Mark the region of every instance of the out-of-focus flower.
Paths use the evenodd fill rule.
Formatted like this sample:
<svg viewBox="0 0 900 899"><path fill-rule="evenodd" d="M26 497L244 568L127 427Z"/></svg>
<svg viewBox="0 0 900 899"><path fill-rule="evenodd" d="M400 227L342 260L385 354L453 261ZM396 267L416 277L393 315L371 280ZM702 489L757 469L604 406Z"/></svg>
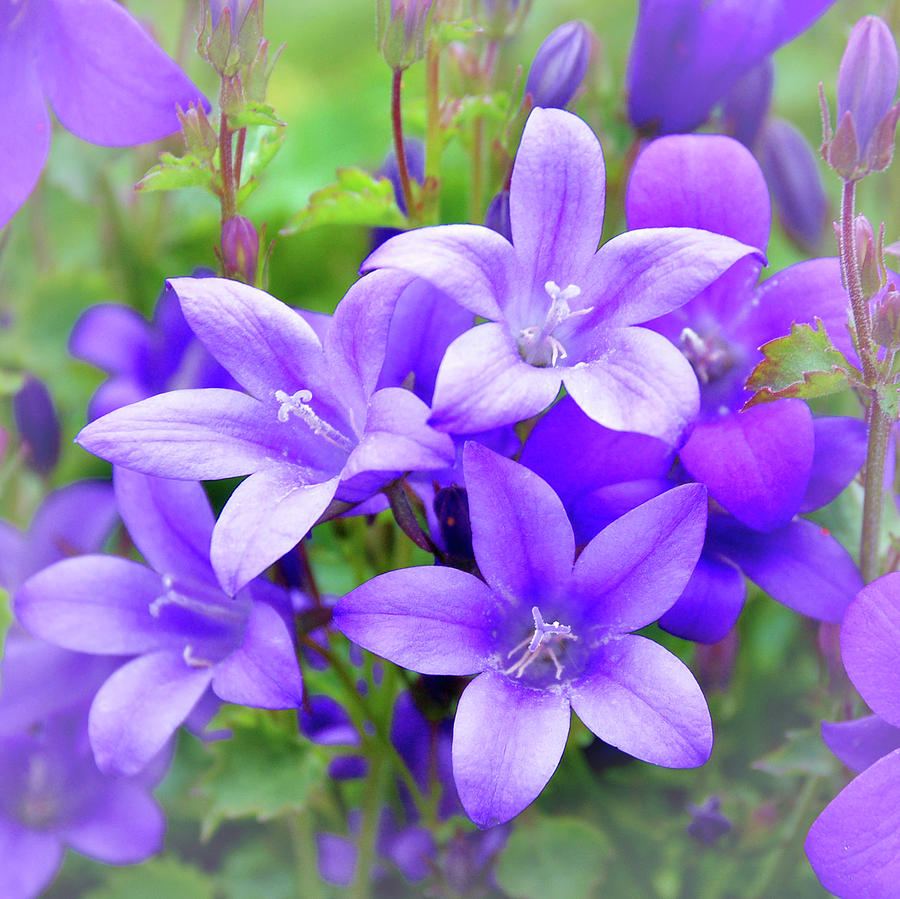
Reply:
<svg viewBox="0 0 900 899"><path fill-rule="evenodd" d="M654 134L690 132L705 122L715 106L741 77L777 49L809 27L835 0L763 0L751 3L726 3L701 0L641 0L628 68L628 111L631 122L638 129Z"/></svg>
<svg viewBox="0 0 900 899"><path fill-rule="evenodd" d="M581 21L572 21L559 26L547 36L537 50L526 81L525 94L531 96L533 106L564 109L575 95L586 74L592 51L593 37L589 27Z"/></svg>
<svg viewBox="0 0 900 899"><path fill-rule="evenodd" d="M434 0L376 0L376 41L388 65L395 70L405 69L424 55L428 26Z"/></svg>
<svg viewBox="0 0 900 899"><path fill-rule="evenodd" d="M687 810L692 818L686 829L691 837L706 846L711 846L732 829L732 823L721 811L721 802L718 796L712 796L699 806L688 805Z"/></svg>
<svg viewBox="0 0 900 899"><path fill-rule="evenodd" d="M113 0L32 0L22 3L6 1L0 7L0 84L4 85L0 100L0 158L4 159L0 181L0 227L6 224L36 185L49 151L51 128L47 100L61 123L80 138L100 145L125 146L159 139L180 130L175 105L186 109L192 101L210 107L196 86L154 42L123 6Z"/></svg>
<svg viewBox="0 0 900 899"><path fill-rule="evenodd" d="M60 423L49 391L42 381L31 375L26 375L24 384L13 398L13 408L14 418L24 452L25 461L33 470L42 475L49 475L58 462L60 450Z"/></svg>
<svg viewBox="0 0 900 899"><path fill-rule="evenodd" d="M686 667L660 645L630 633L657 619L683 588L696 561L705 530L706 494L700 485L688 485L657 498L617 520L593 540L575 560L575 540L563 505L547 484L525 468L471 441L465 446L464 465L475 556L484 580L453 568L433 566L395 571L376 577L339 600L334 613L336 626L354 642L407 668L426 674L479 675L466 687L459 702L453 728L452 767L459 798L468 815L482 827L509 821L537 797L555 770L567 740L572 710L599 737L646 761L671 767L703 765L712 746L709 714L700 689Z"/></svg>
<svg viewBox="0 0 900 899"><path fill-rule="evenodd" d="M736 82L725 96L722 105L722 117L726 132L740 141L753 152L770 107L774 77L774 65L771 57L766 57L763 61L745 74Z"/></svg>

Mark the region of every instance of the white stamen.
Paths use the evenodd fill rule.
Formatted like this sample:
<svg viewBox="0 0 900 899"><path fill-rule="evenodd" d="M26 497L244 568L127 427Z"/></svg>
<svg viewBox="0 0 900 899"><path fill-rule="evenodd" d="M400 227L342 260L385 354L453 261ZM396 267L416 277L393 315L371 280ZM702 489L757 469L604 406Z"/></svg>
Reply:
<svg viewBox="0 0 900 899"><path fill-rule="evenodd" d="M286 423L292 413L302 420L313 433L325 439L346 452L352 452L353 444L347 437L316 414L309 404L313 397L312 392L307 389L301 389L289 396L284 390L276 390L274 396L279 405L277 416L279 422Z"/></svg>

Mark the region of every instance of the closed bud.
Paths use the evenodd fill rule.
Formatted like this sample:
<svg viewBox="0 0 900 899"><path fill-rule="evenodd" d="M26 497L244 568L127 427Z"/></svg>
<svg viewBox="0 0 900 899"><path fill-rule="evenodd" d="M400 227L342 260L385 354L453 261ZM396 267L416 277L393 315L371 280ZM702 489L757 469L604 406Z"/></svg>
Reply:
<svg viewBox="0 0 900 899"><path fill-rule="evenodd" d="M390 67L395 70L403 70L423 56L430 24L434 0L378 0L376 7L376 40L383 56Z"/></svg>
<svg viewBox="0 0 900 899"><path fill-rule="evenodd" d="M233 37L237 36L241 29L252 0L208 0L212 26L215 30L223 16L227 11L228 23Z"/></svg>
<svg viewBox="0 0 900 899"><path fill-rule="evenodd" d="M560 26L550 33L540 46L534 58L526 83L525 93L531 95L533 106L562 109L573 99L585 76L591 58L594 39L589 27L580 21L571 21Z"/></svg>
<svg viewBox="0 0 900 899"><path fill-rule="evenodd" d="M489 39L499 41L514 35L520 28L530 8L531 0L476 0L475 17Z"/></svg>
<svg viewBox="0 0 900 899"><path fill-rule="evenodd" d="M182 128L182 132L186 147L189 152L201 159L206 160L211 159L215 153L218 145L218 135L216 129L212 126L204 109L191 104L187 111L182 111L179 107L176 111Z"/></svg>
<svg viewBox="0 0 900 899"><path fill-rule="evenodd" d="M259 235L251 222L245 216L235 216L228 219L223 225L221 242L222 258L226 275L232 278L237 278L251 285L255 284L257 272L259 251Z"/></svg>
<svg viewBox="0 0 900 899"><path fill-rule="evenodd" d="M873 312L873 336L877 344L892 350L900 349L900 292L892 282L887 290L875 306Z"/></svg>
<svg viewBox="0 0 900 899"><path fill-rule="evenodd" d="M60 447L60 424L49 392L43 383L31 375L26 375L24 384L13 398L13 415L20 438L26 462L36 472L45 476L50 474L59 459Z"/></svg>
<svg viewBox="0 0 900 899"><path fill-rule="evenodd" d="M873 171L880 171L887 167L893 154L894 135L900 108L894 106L900 65L896 43L888 25L877 16L864 16L852 29L839 69L837 91L837 129L833 137L827 133L823 153L826 160L845 181L854 181Z"/></svg>
<svg viewBox="0 0 900 899"><path fill-rule="evenodd" d="M884 224L879 231L877 242L872 225L864 215L858 214L854 221L854 239L856 244L858 264L864 297L871 300L885 285L887 276L883 256L883 246Z"/></svg>
<svg viewBox="0 0 900 899"><path fill-rule="evenodd" d="M499 233L509 241L512 242L510 219L509 190L503 190L494 196L487 209L484 222L485 226Z"/></svg>

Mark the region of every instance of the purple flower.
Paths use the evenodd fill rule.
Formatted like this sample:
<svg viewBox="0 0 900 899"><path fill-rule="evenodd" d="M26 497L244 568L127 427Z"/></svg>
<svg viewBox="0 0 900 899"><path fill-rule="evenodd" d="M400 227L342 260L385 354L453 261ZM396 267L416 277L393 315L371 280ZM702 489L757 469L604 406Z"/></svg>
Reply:
<svg viewBox="0 0 900 899"><path fill-rule="evenodd" d="M136 778L104 777L95 765L88 738L88 707L93 694L119 660L87 656L53 647L14 629L7 637L2 668L3 691L0 695L0 894L9 899L31 899L46 887L58 869L66 846L109 865L139 863L161 849L165 823L162 811L150 794L150 787L161 777L169 756L160 759L153 771Z"/></svg>
<svg viewBox="0 0 900 899"><path fill-rule="evenodd" d="M268 582L252 582L233 599L222 593L208 560L213 516L201 484L155 479L125 470L114 470L118 507L137 548L152 567L114 556L87 555L61 561L37 573L21 586L14 597L16 616L29 631L64 648L91 653L138 656L122 666L102 685L90 709L90 735L98 766L105 772L133 774L145 767L210 689L225 701L266 708L295 708L301 697L300 674L288 625L290 603L286 594Z"/></svg>
<svg viewBox="0 0 900 899"><path fill-rule="evenodd" d="M848 760L854 767L865 769L819 814L806 839L806 854L824 888L841 896L880 899L895 896L900 862L900 750L895 748L898 735L887 730L886 725L900 727L900 573L890 573L865 586L849 606L841 628L841 650L847 673L867 704L882 720L879 724L851 722L836 727L851 728L850 736L866 743L864 752L850 750ZM888 754L871 764L872 748L877 745ZM838 735L838 745L847 749L847 732Z"/></svg>
<svg viewBox="0 0 900 899"><path fill-rule="evenodd" d="M88 417L93 420L123 406L168 390L195 387L219 387L236 388L236 383L196 338L182 314L175 291L167 284L159 295L151 324L128 306L112 303L93 306L80 315L70 335L69 350L71 354L108 372L112 377L97 389L89 404ZM195 276L205 276L199 269Z"/></svg>
<svg viewBox="0 0 900 899"><path fill-rule="evenodd" d="M630 120L636 128L658 134L692 131L706 121L714 107L741 77L781 45L791 40L808 27L832 4L833 0L761 0L757 2L707 2L703 0L641 0L628 69L628 110Z"/></svg>
<svg viewBox="0 0 900 899"><path fill-rule="evenodd" d="M597 736L644 760L676 768L704 764L711 747L710 719L701 691L687 668L659 645L629 633L657 619L684 587L699 553L705 524L705 490L695 484L682 487L648 503L613 523L588 545L573 564L576 543L562 503L545 482L526 469L474 443L467 444L464 461L475 553L484 581L453 568L425 567L390 572L367 582L337 602L334 622L351 640L407 668L427 674L478 675L463 691L453 729L452 762L457 791L467 814L482 827L510 820L537 797L559 763L569 730L571 708Z"/></svg>
<svg viewBox="0 0 900 899"><path fill-rule="evenodd" d="M50 394L43 382L31 375L26 375L24 384L13 398L13 411L17 429L28 465L39 474L46 476L50 474L58 462L60 449L60 423Z"/></svg>
<svg viewBox="0 0 900 899"><path fill-rule="evenodd" d="M587 25L579 21L572 21L559 26L546 37L536 52L525 86L525 94L531 96L534 106L563 109L573 99L586 74L592 51L592 35Z"/></svg>
<svg viewBox="0 0 900 899"><path fill-rule="evenodd" d="M121 5L111 0L43 0L18 3L5 1L0 9L0 81L3 85L0 151L4 164L0 187L0 227L6 224L36 185L49 151L51 128L47 99L60 122L81 139L101 145L124 146L156 140L179 130L176 103L186 109L191 102L208 104L195 86Z"/></svg>
<svg viewBox="0 0 900 899"><path fill-rule="evenodd" d="M211 560L225 590L232 594L293 547L312 527L334 499L355 504L367 499L404 471L439 469L453 463L453 440L427 426L428 407L409 391L396 387L375 389L383 363L390 319L397 296L411 278L393 273L378 273L359 280L340 303L322 342L299 313L262 291L237 282L217 279L173 279L186 319L205 346L249 393L219 389L182 390L164 394L116 411L88 425L76 439L83 447L117 464L162 477L212 479L250 475L234 492L216 523L211 546Z"/></svg>
<svg viewBox="0 0 900 899"><path fill-rule="evenodd" d="M460 305L491 321L468 330L449 346L437 377L431 423L440 429L458 433L473 433L527 418L545 409L556 397L562 384L591 418L616 429L646 432L674 441L697 412L696 381L671 345L645 329L631 327L675 308L693 296L741 258L760 253L731 239L685 228L655 228L621 234L596 251L602 227L605 185L602 151L592 131L581 119L561 110L534 109L528 120L513 170L510 195L512 244L490 228L473 225L446 225L402 233L375 251L364 264L366 268L397 268L426 279Z"/></svg>

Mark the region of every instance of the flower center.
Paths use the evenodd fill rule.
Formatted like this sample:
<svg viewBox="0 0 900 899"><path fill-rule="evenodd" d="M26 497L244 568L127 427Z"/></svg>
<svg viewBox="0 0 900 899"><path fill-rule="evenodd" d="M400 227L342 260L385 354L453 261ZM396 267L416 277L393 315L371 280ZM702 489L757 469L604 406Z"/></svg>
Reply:
<svg viewBox="0 0 900 899"><path fill-rule="evenodd" d="M289 396L284 390L275 390L275 400L280 404L277 414L278 422L286 423L292 413L302 420L313 433L327 440L342 450L348 453L353 450L353 443L343 434L319 416L309 405L313 398L312 392L307 389L301 389Z"/></svg>
<svg viewBox="0 0 900 899"><path fill-rule="evenodd" d="M515 653L521 653L518 659L508 668L504 670L504 674L513 675L518 679L536 661L541 658L548 658L554 664L556 680L560 679L563 671L563 667L555 650L567 640L577 640L570 626L561 624L558 620L551 623L544 621L538 606L533 606L531 610L534 622L534 631L532 636L522 641L508 653L507 658L511 658Z"/></svg>
<svg viewBox="0 0 900 899"><path fill-rule="evenodd" d="M520 354L524 361L537 367L554 367L559 360L567 358L567 353L561 341L553 333L556 328L569 319L591 313L593 306L572 311L568 302L582 293L579 287L571 284L562 290L554 281L547 281L544 287L551 301L543 325L534 325L521 330L517 339L517 346Z"/></svg>
<svg viewBox="0 0 900 899"><path fill-rule="evenodd" d="M704 338L690 328L685 327L681 333L679 341L681 350L692 366L701 385L707 385L721 378L732 366L734 362L727 344L719 338L714 335Z"/></svg>

